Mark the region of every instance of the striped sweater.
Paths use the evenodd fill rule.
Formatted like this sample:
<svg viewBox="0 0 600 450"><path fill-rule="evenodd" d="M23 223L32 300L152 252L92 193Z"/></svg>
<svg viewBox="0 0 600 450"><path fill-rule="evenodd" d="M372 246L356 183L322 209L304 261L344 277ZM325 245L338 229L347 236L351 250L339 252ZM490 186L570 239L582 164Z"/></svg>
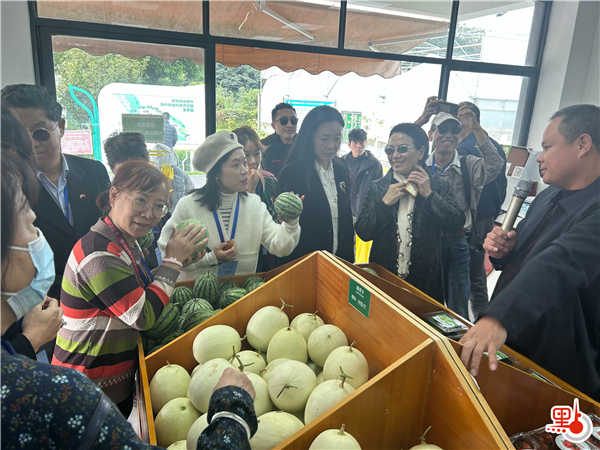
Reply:
<svg viewBox="0 0 600 450"><path fill-rule="evenodd" d="M52 364L69 367L83 372L99 386L116 404L124 400L133 392L133 377L136 367L137 356L136 345L139 331L151 328L167 303L179 274L176 270L160 265L154 272L154 280L146 289L139 281L129 256L119 244L116 235L107 224L100 220L75 245L69 257L62 282L61 303L64 313L64 326L58 331ZM131 248L138 263L141 256L139 248L136 244Z"/></svg>

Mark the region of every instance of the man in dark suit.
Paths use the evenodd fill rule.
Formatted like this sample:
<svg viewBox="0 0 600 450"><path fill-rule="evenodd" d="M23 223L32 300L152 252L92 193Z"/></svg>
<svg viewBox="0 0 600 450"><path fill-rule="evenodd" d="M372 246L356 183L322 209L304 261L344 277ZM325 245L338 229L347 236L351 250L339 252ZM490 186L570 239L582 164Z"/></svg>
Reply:
<svg viewBox="0 0 600 450"><path fill-rule="evenodd" d="M44 234L54 253L56 276L48 296L59 298L63 274L66 263L73 246L79 238L86 234L101 215L96 205L96 199L99 193L109 188L110 181L105 167L97 161L61 153L61 139L64 133L65 121L62 117L62 107L43 87L32 85L21 84L7 86L2 89L2 106L8 108L29 132L32 139L36 169L36 177L42 187L37 204L32 205L37 217L35 224Z"/></svg>
<svg viewBox="0 0 600 450"><path fill-rule="evenodd" d="M596 400L600 400L600 212L600 107L593 105L575 105L563 109L554 114L543 135L542 151L537 158L541 177L550 186L539 194L516 229L507 233L497 226L487 236L483 246L489 253L496 268L502 271L491 301L482 318L460 339L464 346L461 358L476 376L482 353L488 351L490 370L497 368L496 350L505 343Z"/></svg>
<svg viewBox="0 0 600 450"><path fill-rule="evenodd" d="M262 165L263 169L279 177L284 166L287 160L293 143L296 136L296 132L298 120L295 109L289 103L278 103L272 111L272 126L274 130L273 134L268 136L261 141L264 147L262 158Z"/></svg>

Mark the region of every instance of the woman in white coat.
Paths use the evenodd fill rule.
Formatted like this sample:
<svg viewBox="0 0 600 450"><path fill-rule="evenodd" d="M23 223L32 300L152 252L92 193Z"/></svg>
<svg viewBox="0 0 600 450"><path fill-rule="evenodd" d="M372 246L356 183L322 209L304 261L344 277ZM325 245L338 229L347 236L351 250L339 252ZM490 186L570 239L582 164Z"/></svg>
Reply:
<svg viewBox="0 0 600 450"><path fill-rule="evenodd" d="M272 254L282 258L289 255L297 245L300 237L300 228L297 218L290 221L279 224L274 221L258 195L246 193L248 186L248 167L242 145L238 141L236 135L229 131L220 131L208 137L195 152L193 159L193 165L196 170L204 171L207 175L206 185L181 199L163 229L158 242L160 248L163 252L175 226L187 219L196 219L204 225L208 232L208 251L202 259L186 267L181 273L179 281L194 279L201 273L211 271L219 277L250 273L255 273L261 244Z"/></svg>

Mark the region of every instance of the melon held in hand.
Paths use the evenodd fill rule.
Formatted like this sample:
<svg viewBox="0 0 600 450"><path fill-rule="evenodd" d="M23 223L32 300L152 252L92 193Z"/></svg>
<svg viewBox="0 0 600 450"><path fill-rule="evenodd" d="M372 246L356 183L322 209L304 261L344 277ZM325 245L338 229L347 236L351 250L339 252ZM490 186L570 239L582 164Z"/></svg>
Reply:
<svg viewBox="0 0 600 450"><path fill-rule="evenodd" d="M199 226L203 229L199 236L199 242L203 241L208 238L208 232L202 223L195 219L187 219L176 225L177 232L180 232L187 228L190 225ZM192 254L192 259L195 260L200 252L207 248L207 240L199 249Z"/></svg>
<svg viewBox="0 0 600 450"><path fill-rule="evenodd" d="M275 213L284 220L291 220L296 218L300 216L302 212L303 208L303 204L302 199L295 194L291 192L284 192L277 197L274 203Z"/></svg>

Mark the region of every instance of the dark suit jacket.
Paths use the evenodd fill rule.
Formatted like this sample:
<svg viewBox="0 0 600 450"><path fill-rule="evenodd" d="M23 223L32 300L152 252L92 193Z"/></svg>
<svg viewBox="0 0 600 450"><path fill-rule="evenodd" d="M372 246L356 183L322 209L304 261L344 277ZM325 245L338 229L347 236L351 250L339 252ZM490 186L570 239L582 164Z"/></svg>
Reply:
<svg viewBox="0 0 600 450"><path fill-rule="evenodd" d="M70 155L65 155L69 169L67 180L70 208L73 219L73 226L68 222L61 209L46 190L40 184L40 193L38 202L33 208L37 218L34 224L42 230L54 253L56 277L48 295L57 299L60 299L60 287L65 266L73 246L77 240L87 233L92 225L96 223L101 214L96 205L96 200L99 194L109 188L110 182L107 172L103 164L97 161Z"/></svg>
<svg viewBox="0 0 600 450"><path fill-rule="evenodd" d="M301 234L299 242L295 250L288 257L279 259L280 264L287 262L317 250L333 251L333 229L329 204L318 174L313 163L308 167L299 162L295 162L285 167L279 179L279 192L287 192L292 191L301 196L304 195L304 205L302 214L300 218ZM338 247L336 255L350 262L354 263L354 234L351 209L350 204L348 174L344 164L337 157L333 161L333 166L338 198Z"/></svg>
<svg viewBox="0 0 600 450"><path fill-rule="evenodd" d="M515 263L521 266L511 281L504 282L502 274L485 315L496 318L508 332L507 344L596 400L600 399L600 177L587 188L571 192L551 187L540 193L530 207L526 217L517 227L517 244L506 258L492 261L496 268L508 272ZM558 209L549 220L543 218L555 202ZM543 229L538 228L542 222L547 223Z"/></svg>
<svg viewBox="0 0 600 450"><path fill-rule="evenodd" d="M437 177L431 180L432 194L426 199L421 196L416 197L413 215L411 253L408 282L437 300L443 303L444 299L441 264L441 247L442 231L453 231L461 227L465 219L464 213L457 205L446 181ZM383 177L370 183L361 201L361 209L355 227L360 238L365 241L373 240L370 260L380 265L397 274L398 254L398 236L397 231L398 205L386 206L382 199L393 180L393 174L391 170Z"/></svg>

